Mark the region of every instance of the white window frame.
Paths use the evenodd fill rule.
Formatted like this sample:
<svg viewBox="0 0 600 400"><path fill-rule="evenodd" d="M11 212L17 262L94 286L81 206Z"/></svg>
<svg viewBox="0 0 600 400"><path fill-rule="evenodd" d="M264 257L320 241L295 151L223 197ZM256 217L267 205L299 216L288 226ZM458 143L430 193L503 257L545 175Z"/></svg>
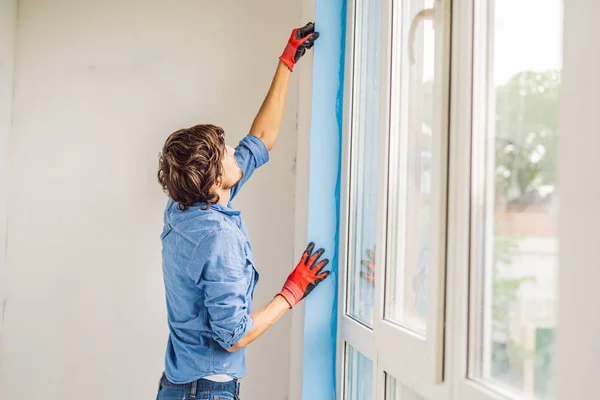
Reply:
<svg viewBox="0 0 600 400"><path fill-rule="evenodd" d="M427 334L425 340L411 331L385 319L383 311L384 286L385 280L381 278L375 280L374 324L372 330L346 314L347 279L349 235L350 154L355 71L354 54L356 38L360 33L360 28L355 22L355 9L361 0L348 1L343 134L340 219L340 264L338 344L338 398L344 398L345 386L345 371L344 354L347 343L373 362L373 399L384 399L385 374L388 373L412 391L428 399L447 397L450 387L444 380L444 336L445 252L446 242L445 223L440 224L443 228L432 234L433 253L442 256L432 261L428 279L428 301ZM405 13L399 14L402 21L401 36L392 40L392 17L405 2L400 0L382 0L381 49L379 140L377 242L378 253L386 254L388 156L388 146L391 125L390 110L392 95L390 88L392 52L392 44L401 43L402 68L407 70L408 50L408 31L411 21ZM432 129L443 134L434 135L437 153L448 155L447 142L448 79L440 79L449 74L449 34L450 0L435 0L436 48L436 65L443 65L444 69L436 67L435 78L440 89L434 97L437 101L436 108L444 116ZM441 221L446 221L446 182L433 180L432 188L442 200L431 218ZM447 161L439 158L431 165L436 178L447 176ZM384 277L386 258L379 256L376 261L376 277Z"/></svg>
<svg viewBox="0 0 600 400"><path fill-rule="evenodd" d="M455 145L452 152L452 191L450 206L456 214L450 221L449 231L454 232L450 247L449 261L453 267L449 272L449 287L454 288L454 302L449 316L454 332L453 348L456 349L454 398L469 400L490 400L511 399L508 395L495 388L487 381L480 381L469 378L469 365L475 365L474 341L480 334L475 326L469 323L470 315L478 308L480 298L470 280L470 269L478 262L476 253L477 249L472 245L472 236L481 222L482 216L473 211L483 211L487 200L481 196L471 196L475 193L483 195L484 191L482 186L487 181L485 159L487 141L481 137L473 138L474 130L482 131L487 123L488 105L473 105L473 98L481 98L481 94L473 92L478 88L486 91L487 70L473 68L473 65L478 64L481 57L486 58L488 51L485 36L481 30L475 33L475 29L488 29L487 25L483 26L474 22L483 20L488 21L486 5L487 1L479 1L479 8L475 8L475 1L456 1L460 5L455 14L455 35L462 39L453 41L453 52L459 56L453 60L454 66L452 96L453 124L451 133ZM466 149L472 149L471 157L462 157L458 155Z"/></svg>
<svg viewBox="0 0 600 400"><path fill-rule="evenodd" d="M7 240L8 208L10 143L13 101L14 69L15 63L15 43L17 20L17 1L6 1L0 6L3 12L0 16L0 321L4 320L4 307L7 301L7 274L8 270L7 257ZM4 327L2 322L0 322L0 360L2 357Z"/></svg>
<svg viewBox="0 0 600 400"><path fill-rule="evenodd" d="M477 188L485 181L483 166L486 142L473 135L474 130L486 124L489 113L477 111L473 98L482 98L472 90L486 90L486 69L474 68L488 52L485 31L490 27L473 21L489 21L486 9L487 2L476 0L445 0L447 17L451 19L451 78L449 126L448 199L447 230L453 234L447 236L446 271L445 338L443 383L439 383L439 357L428 358L426 366L413 364L417 349L405 349L411 341L408 334L383 320L382 304L383 300L382 279L376 280L375 322L373 331L345 315L346 268L348 245L347 227L349 167L348 142L351 118L353 63L353 30L354 1L348 0L348 11L344 116L344 137L342 167L339 309L338 344L338 398L343 400L345 380L343 352L346 341L373 362L373 399L384 400L385 370L409 389L429 400L516 400L515 394L506 391L490 382L469 377L469 357L473 357L472 340L477 334L469 320L470 313L482 303L474 295L469 279L474 260L472 237L481 216L474 214L473 209L484 213L484 191ZM594 102L600 89L600 81L579 79L580 74L594 75L593 67L600 58L600 49L590 46L590 38L600 31L600 27L592 21L600 12L599 3L588 0L586 6L565 2L564 44L565 52L563 59L563 93L559 113L562 134L568 131L571 141L560 143L558 171L561 201L559 233L561 245L560 264L569 265L570 271L559 268L559 334L556 342L557 370L555 380L557 399L587 398L597 393L597 380L591 372L599 368L600 348L596 333L600 328L600 320L589 313L572 313L573 308L583 309L600 302L597 283L600 278L600 255L597 244L599 238L600 212L597 203L600 184L596 178L600 158L592 156L591 148L600 148L600 140L597 134L600 124ZM382 37L381 108L380 129L386 138L391 124L387 106L390 98L389 65L391 0L382 0ZM376 277L384 276L384 256L377 258ZM379 190L385 189L387 171L379 169ZM378 251L385 236L385 228L380 221L378 228ZM387 155L388 141L381 141L379 153ZM577 175L590 184L583 187L570 177ZM435 334L444 334L438 319ZM385 157L380 157L380 168L386 168ZM438 302L442 299L442 288L438 287ZM385 198L380 200L380 210L385 208ZM464 155L472 149L475 158ZM440 349L433 351L429 353L439 356ZM486 107L494 106L490 100Z"/></svg>
<svg viewBox="0 0 600 400"><path fill-rule="evenodd" d="M558 181L561 198L559 220L560 251L559 262L569 268L559 269L558 334L556 344L556 395L558 400L595 398L598 393L598 371L600 367L600 343L598 339L600 320L596 307L600 302L598 283L600 279L600 210L598 203L600 188L597 172L600 168L600 159L597 155L600 147L600 120L597 109L600 81L597 77L597 67L600 63L600 47L590 45L592 40L600 35L600 25L596 22L600 11L600 3L595 0L583 0L578 2L564 1L564 50L562 80L562 96L559 113L559 125L561 129L561 139L558 154ZM580 182L589 182L586 186Z"/></svg>
<svg viewBox="0 0 600 400"><path fill-rule="evenodd" d="M483 333L471 320L471 316L479 312L484 300L481 296L480 285L490 286L490 280L482 281L476 272L478 263L485 261L478 259L480 249L472 244L481 231L491 200L484 186L494 181L488 163L492 161L489 157L492 142L477 133L488 132L488 136L493 136L494 121L489 121L488 116L494 115L495 99L488 86L491 67L489 61L488 34L493 28L489 12L491 0L482 1L472 0L454 0L452 59L451 120L451 130L452 144L451 148L449 208L454 211L450 214L448 231L453 233L449 238L448 266L448 286L454 293L448 297L448 339L453 352L452 399L469 400L520 400L527 398L498 385L491 381L470 376L469 368L476 365L476 347L483 339ZM492 252L488 249L484 252L489 256ZM491 290L485 290L486 295L491 295ZM463 156L469 150L471 157ZM490 299L485 299L488 305Z"/></svg>

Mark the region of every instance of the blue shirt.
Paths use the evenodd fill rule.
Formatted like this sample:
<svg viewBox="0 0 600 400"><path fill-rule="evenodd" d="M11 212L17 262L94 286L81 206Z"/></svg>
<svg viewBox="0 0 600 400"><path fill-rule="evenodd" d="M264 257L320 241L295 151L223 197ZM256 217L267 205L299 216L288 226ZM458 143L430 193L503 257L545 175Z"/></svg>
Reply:
<svg viewBox="0 0 600 400"><path fill-rule="evenodd" d="M209 375L226 374L238 379L246 375L245 348L233 353L227 351L252 329L254 322L250 316L253 293L259 277L254 265L251 246L246 228L239 211L217 204L205 210L203 204L196 204L185 211L180 211L175 202L169 199L164 215L164 226L161 236L162 245L163 273L165 287L169 330L165 367L166 376L172 383L188 383ZM247 135L235 149L235 157L243 173L243 178L231 191L231 199L235 197L256 169L268 161L269 155L264 143L255 136Z"/></svg>

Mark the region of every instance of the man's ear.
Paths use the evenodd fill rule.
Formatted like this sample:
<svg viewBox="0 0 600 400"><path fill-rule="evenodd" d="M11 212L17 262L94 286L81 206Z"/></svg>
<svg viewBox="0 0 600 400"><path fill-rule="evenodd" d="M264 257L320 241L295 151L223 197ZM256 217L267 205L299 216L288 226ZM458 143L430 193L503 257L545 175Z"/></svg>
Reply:
<svg viewBox="0 0 600 400"><path fill-rule="evenodd" d="M216 191L219 190L222 184L222 177L218 177L214 183L213 183L212 187L212 191Z"/></svg>

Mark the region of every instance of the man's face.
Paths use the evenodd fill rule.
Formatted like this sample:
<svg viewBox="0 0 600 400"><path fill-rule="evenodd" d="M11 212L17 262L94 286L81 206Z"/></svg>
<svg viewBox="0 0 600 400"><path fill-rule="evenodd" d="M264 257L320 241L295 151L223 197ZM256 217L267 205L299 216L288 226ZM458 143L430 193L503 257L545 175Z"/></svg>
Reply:
<svg viewBox="0 0 600 400"><path fill-rule="evenodd" d="M232 188L241 180L243 176L243 172L239 166L238 167L237 161L234 155L235 151L231 146L226 145L225 153L222 161L223 169L223 173L222 177L221 186L223 189L228 190Z"/></svg>

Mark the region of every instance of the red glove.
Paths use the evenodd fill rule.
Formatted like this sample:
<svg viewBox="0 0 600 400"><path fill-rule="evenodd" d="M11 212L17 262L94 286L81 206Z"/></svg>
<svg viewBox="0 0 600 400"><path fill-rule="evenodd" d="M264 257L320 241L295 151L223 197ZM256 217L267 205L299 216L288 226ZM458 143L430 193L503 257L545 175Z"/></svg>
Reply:
<svg viewBox="0 0 600 400"><path fill-rule="evenodd" d="M327 258L317 263L317 262L324 252L323 248L312 254L315 245L311 242L303 254L302 259L288 278L279 294L286 299L290 306L292 308L303 299L322 281L330 274L330 271L321 272L325 266L330 262Z"/></svg>
<svg viewBox="0 0 600 400"><path fill-rule="evenodd" d="M306 50L312 48L316 39L319 37L319 33L315 31L315 26L312 22L301 28L294 29L292 32L287 45L279 59L292 71L296 62L306 53Z"/></svg>
<svg viewBox="0 0 600 400"><path fill-rule="evenodd" d="M360 275L370 286L375 287L375 271L376 257L376 253L375 249L372 251L367 248L366 253L368 260L361 260L361 266L363 267L363 271L360 272Z"/></svg>

